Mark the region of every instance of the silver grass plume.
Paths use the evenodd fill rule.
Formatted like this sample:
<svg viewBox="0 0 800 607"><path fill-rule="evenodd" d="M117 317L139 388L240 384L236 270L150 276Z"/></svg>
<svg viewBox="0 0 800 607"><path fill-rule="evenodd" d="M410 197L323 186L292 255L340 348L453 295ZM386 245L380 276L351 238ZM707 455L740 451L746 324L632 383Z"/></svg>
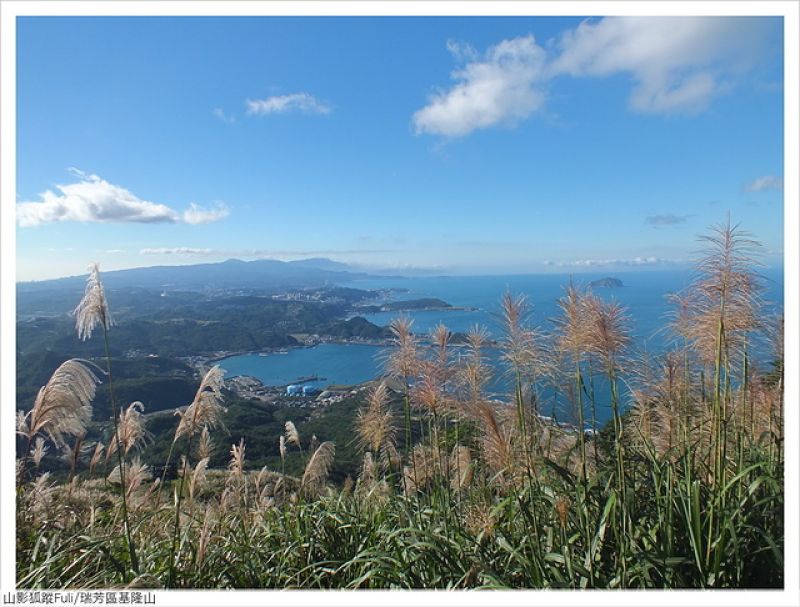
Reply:
<svg viewBox="0 0 800 607"><path fill-rule="evenodd" d="M285 430L286 442L295 444L297 447L301 447L300 437L298 432L293 422L287 421L285 424Z"/></svg>
<svg viewBox="0 0 800 607"><path fill-rule="evenodd" d="M436 361L438 364L438 369L442 376L443 381L447 379L449 362L448 353L448 346L452 337L452 334L443 323L439 323L431 332L431 342L435 349L436 357Z"/></svg>
<svg viewBox="0 0 800 607"><path fill-rule="evenodd" d="M89 273L84 296L73 312L76 319L76 327L80 340L89 339L95 327L99 325L108 330L113 321L110 316L103 286L100 280L98 263L92 263L89 267Z"/></svg>
<svg viewBox="0 0 800 607"><path fill-rule="evenodd" d="M106 452L106 462L117 450L117 444L121 445L122 451L124 455L128 455L129 451L140 443L145 441L146 435L142 413L144 409L144 405L140 401L136 401L128 405L130 406L119 414L118 429L119 441L111 441Z"/></svg>
<svg viewBox="0 0 800 607"><path fill-rule="evenodd" d="M282 433L279 438L279 450L281 461L285 463L286 451L286 441L285 437Z"/></svg>
<svg viewBox="0 0 800 607"><path fill-rule="evenodd" d="M699 355L704 364L713 364L718 350L719 326L723 327L724 340L723 347L731 352L740 352L747 333L762 326L761 309L762 280L751 268L761 265L757 259L761 245L746 232L729 223L713 226L711 235L700 237L705 245L702 259L698 260L695 279L683 296L675 299L685 307L681 318L682 324L675 323L675 327Z"/></svg>
<svg viewBox="0 0 800 607"><path fill-rule="evenodd" d="M144 491L136 502L135 507L138 509L146 506L150 506L154 503L152 500L160 488L161 478L156 478L149 486L146 491Z"/></svg>
<svg viewBox="0 0 800 607"><path fill-rule="evenodd" d="M245 447L245 443L244 438L241 438L239 445L233 444L230 452L231 456L228 467L230 478L234 479L238 482L242 481L244 477Z"/></svg>
<svg viewBox="0 0 800 607"><path fill-rule="evenodd" d="M18 435L26 437L29 436L28 418L25 412L18 409L16 417L16 431Z"/></svg>
<svg viewBox="0 0 800 607"><path fill-rule="evenodd" d="M198 538L198 542L196 554L197 568L202 567L210 540L211 540L211 526L212 518L210 515L210 508L208 508L205 513L202 528Z"/></svg>
<svg viewBox="0 0 800 607"><path fill-rule="evenodd" d="M505 336L503 342L503 356L511 365L516 372L526 371L534 367L541 356L536 347L536 334L533 330L526 327L526 323L532 311L525 295L520 295L515 298L507 291L501 299L502 318L505 329Z"/></svg>
<svg viewBox="0 0 800 607"><path fill-rule="evenodd" d="M36 467L38 468L45 454L47 453L48 449L45 444L45 440L41 437L37 437L34 446L31 450L30 456Z"/></svg>
<svg viewBox="0 0 800 607"><path fill-rule="evenodd" d="M416 374L418 361L417 342L411 330L413 322L408 316L402 315L391 322L390 329L394 337L394 347L387 361L387 371L390 376L406 379Z"/></svg>
<svg viewBox="0 0 800 607"><path fill-rule="evenodd" d="M481 424L482 436L482 445L486 462L494 473L497 480L504 483L518 475L519 469L517 458L514 448L514 432L513 427L509 426L496 416L493 407L486 403L479 403L476 408L477 417Z"/></svg>
<svg viewBox="0 0 800 607"><path fill-rule="evenodd" d="M101 457L104 450L104 446L103 443L98 441L95 446L94 451L89 463L89 472L90 476L93 473L94 469L99 462Z"/></svg>
<svg viewBox="0 0 800 607"><path fill-rule="evenodd" d="M204 376L192 402L183 412L179 411L175 412L180 418L173 442L177 441L183 435L192 436L202 427L214 428L221 423L221 416L225 409L221 406L222 396L221 392L224 371L218 366L214 366Z"/></svg>
<svg viewBox="0 0 800 607"><path fill-rule="evenodd" d="M606 369L617 369L619 356L630 340L627 324L628 320L625 308L615 301L606 302L595 296L590 296L586 301L588 315L590 323L587 337L589 350L602 361Z"/></svg>
<svg viewBox="0 0 800 607"><path fill-rule="evenodd" d="M385 445L395 446L397 430L393 414L389 406L389 395L386 383L382 382L371 391L366 406L362 406L357 413L355 424L362 448L377 454Z"/></svg>
<svg viewBox="0 0 800 607"><path fill-rule="evenodd" d="M51 476L50 472L45 472L39 476L30 484L25 496L29 508L36 519L46 518L53 506L53 499L56 492L57 488L55 483L50 482Z"/></svg>
<svg viewBox="0 0 800 607"><path fill-rule="evenodd" d="M397 448L393 443L387 442L382 446L381 453L381 462L384 469L395 470L400 470L402 463L402 457Z"/></svg>
<svg viewBox="0 0 800 607"><path fill-rule="evenodd" d="M198 447L198 459L210 459L213 448L213 443L207 426L204 426L201 432L200 441Z"/></svg>
<svg viewBox="0 0 800 607"><path fill-rule="evenodd" d="M323 487L327 480L329 471L334 459L335 451L335 446L333 442L329 441L324 441L317 449L310 458L303 475L300 488L303 493L308 496L317 494Z"/></svg>
<svg viewBox="0 0 800 607"><path fill-rule="evenodd" d="M202 487L205 480L207 468L209 462L209 458L202 458L196 465L189 478L188 492L189 498L193 500Z"/></svg>
<svg viewBox="0 0 800 607"><path fill-rule="evenodd" d="M86 424L90 421L92 413L91 402L95 395L97 384L101 382L84 363L77 359L70 359L57 368L45 386L40 389L33 407L22 421L18 416L18 432L23 434L30 440L40 432L46 434L57 447L66 446L65 436L80 436L86 433Z"/></svg>
<svg viewBox="0 0 800 607"><path fill-rule="evenodd" d="M125 481L127 486L125 489L126 496L130 496L145 480L149 480L152 476L148 465L141 462L138 456L126 467L125 474ZM108 481L114 483L121 483L121 478L119 465L117 465L107 477Z"/></svg>
<svg viewBox="0 0 800 607"><path fill-rule="evenodd" d="M256 493L260 500L266 496L267 483L266 482L269 475L269 470L266 465L257 473L255 480L255 489Z"/></svg>
<svg viewBox="0 0 800 607"><path fill-rule="evenodd" d="M460 360L461 364L458 373L458 384L468 397L468 405L471 406L484 400L484 390L486 385L491 378L491 373L484 360L483 350L489 339L488 333L485 327L474 325L466 335L467 348L465 356Z"/></svg>
<svg viewBox="0 0 800 607"><path fill-rule="evenodd" d="M373 485L376 479L376 473L375 464L371 452L367 451L364 455L363 461L359 478L359 486L369 488Z"/></svg>

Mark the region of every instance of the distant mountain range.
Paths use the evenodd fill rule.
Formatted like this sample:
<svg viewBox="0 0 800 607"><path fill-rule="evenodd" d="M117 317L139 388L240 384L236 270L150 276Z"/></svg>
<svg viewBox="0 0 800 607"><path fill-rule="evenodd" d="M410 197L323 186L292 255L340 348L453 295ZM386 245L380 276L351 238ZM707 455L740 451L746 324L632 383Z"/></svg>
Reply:
<svg viewBox="0 0 800 607"><path fill-rule="evenodd" d="M312 258L294 261L264 260L244 261L233 258L224 262L169 266L155 266L102 272L102 278L106 288L137 288L174 290L247 289L263 289L267 290L293 288L316 287L331 283L339 283L377 276L357 270L346 264L325 258ZM46 290L83 288L87 275L81 275L43 281L21 282L17 284L18 293L31 293Z"/></svg>

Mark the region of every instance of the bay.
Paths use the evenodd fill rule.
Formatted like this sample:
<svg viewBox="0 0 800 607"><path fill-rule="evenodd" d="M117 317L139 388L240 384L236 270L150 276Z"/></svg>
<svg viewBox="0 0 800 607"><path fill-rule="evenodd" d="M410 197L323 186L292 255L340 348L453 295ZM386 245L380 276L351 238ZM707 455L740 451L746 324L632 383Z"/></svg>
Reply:
<svg viewBox="0 0 800 607"><path fill-rule="evenodd" d="M413 330L422 337L440 322L454 332L466 332L476 325L483 325L494 338L501 338L500 301L502 294L525 295L531 307L530 324L543 330L553 330L552 320L559 314L558 301L571 281L580 287L606 274L563 275L459 276L373 279L351 282L347 286L365 289L403 289L395 295L395 301L434 297L462 309L448 310L420 310L404 312L414 321ZM320 377L306 384L323 389L330 385L353 385L379 377L383 373L384 347L358 344L323 343L316 346L291 349L283 353L251 354L228 357L219 363L229 376L250 375L271 386L287 385L309 376ZM672 269L656 271L636 271L614 274L626 285L620 288L598 288L593 291L606 300L615 299L626 307L632 339L632 349L657 353L669 346L669 332L664 330L673 309L666 296L679 292L689 284L692 277L689 271ZM764 272L766 313L782 308L783 280L779 270ZM507 388L499 352L488 351L488 359L496 376L489 386L493 396L502 397ZM568 421L573 417L561 401L544 392L542 402L553 401L542 411ZM399 312L380 312L362 315L376 325L385 326L398 316ZM600 421L607 419L611 413L603 405L597 413ZM597 388L600 401L607 389L599 379Z"/></svg>

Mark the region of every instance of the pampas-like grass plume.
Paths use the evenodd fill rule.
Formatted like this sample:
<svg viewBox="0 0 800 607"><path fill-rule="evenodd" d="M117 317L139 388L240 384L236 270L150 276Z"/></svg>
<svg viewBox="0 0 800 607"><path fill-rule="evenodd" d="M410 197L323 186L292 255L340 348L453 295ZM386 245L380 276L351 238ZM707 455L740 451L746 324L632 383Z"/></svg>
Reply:
<svg viewBox="0 0 800 607"><path fill-rule="evenodd" d="M371 391L366 407L362 406L357 413L355 424L360 443L363 449L378 454L385 445L395 446L397 430L393 414L389 406L389 394L385 383L381 383Z"/></svg>
<svg viewBox="0 0 800 607"><path fill-rule="evenodd" d="M35 466L38 468L44 456L48 450L43 437L37 437L34 447L32 448L30 456Z"/></svg>
<svg viewBox="0 0 800 607"><path fill-rule="evenodd" d="M300 487L302 492L307 496L312 496L318 494L324 486L327 480L330 468L333 462L335 453L335 446L333 442L329 441L324 441L317 449L310 458L303 474Z"/></svg>
<svg viewBox="0 0 800 607"><path fill-rule="evenodd" d="M420 361L419 366L420 370L416 382L410 391L410 398L412 405L421 410L437 415L451 404L444 389L439 371L439 366L437 362L427 361Z"/></svg>
<svg viewBox="0 0 800 607"><path fill-rule="evenodd" d="M95 446L92 456L89 463L89 474L91 475L96 467L100 460L105 447L103 443L98 441Z"/></svg>
<svg viewBox="0 0 800 607"><path fill-rule="evenodd" d="M560 351L571 355L575 363L579 362L582 354L586 352L589 340L590 324L587 301L589 296L570 282L563 297L558 300L558 305L562 313L561 317L553 320L559 329L556 343Z"/></svg>
<svg viewBox="0 0 800 607"><path fill-rule="evenodd" d="M244 475L245 449L245 442L243 437L238 445L234 444L232 445L230 453L231 456L228 467L229 473L229 478L239 482L243 481Z"/></svg>
<svg viewBox="0 0 800 607"><path fill-rule="evenodd" d="M281 461L285 463L286 453L286 441L285 437L282 433L279 438L279 450Z"/></svg>
<svg viewBox="0 0 800 607"><path fill-rule="evenodd" d="M28 423L28 417L24 411L18 409L16 417L16 431L18 435L26 437L30 435L30 429Z"/></svg>
<svg viewBox="0 0 800 607"><path fill-rule="evenodd" d="M748 234L729 223L712 227L712 234L700 238L705 246L697 266L697 276L683 297L683 304L686 308L681 328L684 336L707 365L713 364L718 354L720 326L724 337L723 349L732 352L740 351L746 333L760 326L759 314L762 286L759 278L750 268L756 264L754 258L761 245Z"/></svg>
<svg viewBox="0 0 800 607"><path fill-rule="evenodd" d="M432 344L435 348L438 367L443 376L443 380L446 379L449 357L448 346L452 337L452 333L447 328L444 324L440 323L431 331L431 340Z"/></svg>
<svg viewBox="0 0 800 607"><path fill-rule="evenodd" d="M507 292L503 296L501 302L502 319L505 329L505 336L503 342L503 356L510 364L513 371L518 372L533 370L539 366L541 355L536 346L536 332L525 326L527 320L530 314L530 308L524 295L520 295L516 298Z"/></svg>
<svg viewBox="0 0 800 607"><path fill-rule="evenodd" d="M108 308L103 286L100 280L98 263L91 263L88 269L90 273L87 282L84 296L73 312L76 319L76 329L81 340L89 339L95 327L99 325L108 330L112 322Z"/></svg>
<svg viewBox="0 0 800 607"><path fill-rule="evenodd" d="M515 477L518 471L517 461L514 449L514 433L510 426L498 420L492 406L486 403L479 403L476 408L478 419L481 423L482 435L482 445L485 459L490 468L495 474L495 479L502 484Z"/></svg>
<svg viewBox="0 0 800 607"><path fill-rule="evenodd" d="M97 385L100 381L82 360L70 359L59 366L45 386L40 389L31 411L21 420L18 416L18 431L30 440L40 432L46 434L56 446L62 447L66 445L65 436L80 436L86 433L86 425L90 421L92 413L91 402L95 395Z"/></svg>
<svg viewBox="0 0 800 607"><path fill-rule="evenodd" d="M285 424L285 430L286 442L295 444L297 447L301 447L300 437L298 432L293 422L287 421Z"/></svg>
<svg viewBox="0 0 800 607"><path fill-rule="evenodd" d="M34 518L43 519L47 517L53 507L53 499L58 489L55 483L51 483L51 476L50 472L45 472L37 477L29 486L25 494L25 498L28 506Z"/></svg>
<svg viewBox="0 0 800 607"><path fill-rule="evenodd" d="M213 443L207 426L204 426L201 434L197 452L198 458L199 460L206 459L210 459L213 448Z"/></svg>
<svg viewBox="0 0 800 607"><path fill-rule="evenodd" d="M586 310L588 314L589 322L588 332L586 336L589 349L592 353L600 358L606 369L617 369L619 356L630 340L627 327L628 319L625 308L615 301L606 302L595 296L589 296L586 301Z"/></svg>
<svg viewBox="0 0 800 607"><path fill-rule="evenodd" d="M119 418L118 427L119 441L111 441L106 452L106 462L117 450L117 445L119 444L123 454L127 456L130 450L146 439L146 432L144 428L144 422L142 414L145 406L139 401L135 401L129 405L129 407L121 412Z"/></svg>
<svg viewBox="0 0 800 607"><path fill-rule="evenodd" d="M196 465L189 478L188 492L189 498L193 500L202 488L205 480L209 459L207 458L202 458Z"/></svg>
<svg viewBox="0 0 800 607"><path fill-rule="evenodd" d="M457 379L459 387L466 392L468 400L467 405L472 406L484 400L484 394L485 386L491 378L491 372L484 361L483 350L489 339L487 330L483 327L475 325L466 335L467 353L461 360Z"/></svg>
<svg viewBox="0 0 800 607"><path fill-rule="evenodd" d="M387 372L392 376L397 378L408 379L416 374L418 362L417 341L411 330L413 322L408 316L402 315L390 322L390 329L394 337L394 347L389 355L387 363Z"/></svg>
<svg viewBox="0 0 800 607"><path fill-rule="evenodd" d="M143 482L152 478L149 466L141 462L138 456L126 467L125 474L125 481L127 486L125 490L126 495L130 496ZM121 478L119 465L117 465L107 477L109 482L116 483L121 483Z"/></svg>
<svg viewBox="0 0 800 607"><path fill-rule="evenodd" d="M222 396L221 392L224 371L218 366L214 366L204 376L192 402L183 412L178 410L174 413L180 417L173 442L177 441L183 435L192 436L203 427L214 428L221 423L221 416L225 409L221 406Z"/></svg>
<svg viewBox="0 0 800 607"><path fill-rule="evenodd" d="M369 488L373 485L376 479L376 469L373 457L371 452L367 451L364 455L361 471L359 477L359 486Z"/></svg>

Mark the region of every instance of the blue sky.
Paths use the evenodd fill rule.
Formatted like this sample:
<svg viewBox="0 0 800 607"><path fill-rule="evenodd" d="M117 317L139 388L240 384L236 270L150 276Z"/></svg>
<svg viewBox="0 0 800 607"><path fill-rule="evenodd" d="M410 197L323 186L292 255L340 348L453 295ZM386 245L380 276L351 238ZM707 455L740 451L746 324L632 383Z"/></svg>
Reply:
<svg viewBox="0 0 800 607"><path fill-rule="evenodd" d="M779 263L783 248L783 44L781 19L775 18L100 18L20 18L17 36L17 257L18 281L82 273L91 260L105 269L224 260L231 257L292 259L321 256L369 267L429 268L452 273L534 272L667 267L691 259L707 226L732 218L763 242L767 263Z"/></svg>

